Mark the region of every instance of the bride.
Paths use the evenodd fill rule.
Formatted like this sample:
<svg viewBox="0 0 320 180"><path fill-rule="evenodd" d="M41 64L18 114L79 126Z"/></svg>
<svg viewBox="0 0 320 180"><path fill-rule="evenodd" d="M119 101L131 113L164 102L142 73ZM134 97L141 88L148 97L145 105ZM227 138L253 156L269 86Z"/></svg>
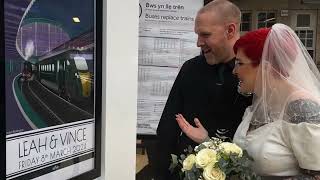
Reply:
<svg viewBox="0 0 320 180"><path fill-rule="evenodd" d="M283 24L276 24L269 28L260 29L248 33L240 38L234 45L234 50L236 54L236 62L233 72L239 79L238 91L242 94L253 94L253 105L247 108L242 121L237 130L234 136L234 142L246 150L254 159L254 169L260 176L277 176L286 179L320 179L320 74L312 59L303 45L292 29ZM176 117L177 122L184 133L196 142L201 143L207 138L208 134L201 124L199 120L195 119L196 128L187 122L180 113Z"/></svg>

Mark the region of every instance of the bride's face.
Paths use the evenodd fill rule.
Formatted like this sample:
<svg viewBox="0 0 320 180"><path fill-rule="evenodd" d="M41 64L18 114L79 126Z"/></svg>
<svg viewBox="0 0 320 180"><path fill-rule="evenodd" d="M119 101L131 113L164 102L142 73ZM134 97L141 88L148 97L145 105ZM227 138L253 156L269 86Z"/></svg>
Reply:
<svg viewBox="0 0 320 180"><path fill-rule="evenodd" d="M244 93L253 93L254 91L256 77L258 69L258 64L254 64L245 54L243 50L241 48L237 50L235 66L233 70L233 74L237 75L238 79L239 79L238 90L239 92Z"/></svg>

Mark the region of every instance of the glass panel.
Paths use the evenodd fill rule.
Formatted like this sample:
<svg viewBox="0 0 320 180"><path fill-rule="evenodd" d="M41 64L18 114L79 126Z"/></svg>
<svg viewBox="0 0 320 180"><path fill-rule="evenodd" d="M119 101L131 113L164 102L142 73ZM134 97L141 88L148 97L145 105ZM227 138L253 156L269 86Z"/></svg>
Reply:
<svg viewBox="0 0 320 180"><path fill-rule="evenodd" d="M275 18L275 13L268 13L267 15L267 19Z"/></svg>
<svg viewBox="0 0 320 180"><path fill-rule="evenodd" d="M313 59L313 50L308 50L308 52Z"/></svg>
<svg viewBox="0 0 320 180"><path fill-rule="evenodd" d="M267 26L265 27L270 27L276 23L274 22L267 22Z"/></svg>
<svg viewBox="0 0 320 180"><path fill-rule="evenodd" d="M307 33L307 38L313 38L313 30L308 30Z"/></svg>
<svg viewBox="0 0 320 180"><path fill-rule="evenodd" d="M297 17L297 27L310 27L310 15L308 14L298 14Z"/></svg>
<svg viewBox="0 0 320 180"><path fill-rule="evenodd" d="M300 39L304 46L306 45L305 40L306 39L301 39L300 37Z"/></svg>
<svg viewBox="0 0 320 180"><path fill-rule="evenodd" d="M313 44L313 40L311 39L307 39L307 41L306 46L309 47L314 47L312 46Z"/></svg>
<svg viewBox="0 0 320 180"><path fill-rule="evenodd" d="M258 16L258 21L265 21L266 19L266 13L259 13Z"/></svg>
<svg viewBox="0 0 320 180"><path fill-rule="evenodd" d="M242 22L250 22L251 20L251 13L242 13Z"/></svg>
<svg viewBox="0 0 320 180"><path fill-rule="evenodd" d="M299 34L299 37L302 38L306 38L306 31L305 30L301 30Z"/></svg>
<svg viewBox="0 0 320 180"><path fill-rule="evenodd" d="M74 57L74 61L77 68L77 69L81 71L82 70L88 70L88 68L85 58L81 57L77 56L79 57Z"/></svg>
<svg viewBox="0 0 320 180"><path fill-rule="evenodd" d="M258 23L258 28L262 28L265 27L265 23L263 21L262 23Z"/></svg>
<svg viewBox="0 0 320 180"><path fill-rule="evenodd" d="M241 31L250 31L250 23L242 23L241 26Z"/></svg>

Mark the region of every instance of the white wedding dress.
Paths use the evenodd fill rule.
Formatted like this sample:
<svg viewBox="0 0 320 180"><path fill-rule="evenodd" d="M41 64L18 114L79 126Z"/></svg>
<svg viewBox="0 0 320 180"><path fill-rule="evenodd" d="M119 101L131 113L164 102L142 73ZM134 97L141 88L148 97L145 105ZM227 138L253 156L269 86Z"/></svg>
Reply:
<svg viewBox="0 0 320 180"><path fill-rule="evenodd" d="M250 107L248 107L245 113L244 118L237 130L234 137L234 142L242 148L247 150L250 156L252 156L254 160L254 169L259 175L268 176L290 176L300 174L300 168L312 170L320 170L320 125L306 122L302 122L298 124L287 122L283 120L277 120L271 123L269 123L258 128L248 132L252 115L250 111Z"/></svg>

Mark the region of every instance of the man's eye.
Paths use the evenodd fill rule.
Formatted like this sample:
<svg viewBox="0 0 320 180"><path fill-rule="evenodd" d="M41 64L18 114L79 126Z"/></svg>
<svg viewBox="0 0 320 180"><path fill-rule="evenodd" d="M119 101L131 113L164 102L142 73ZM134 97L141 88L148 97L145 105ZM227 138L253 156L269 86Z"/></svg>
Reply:
<svg viewBox="0 0 320 180"><path fill-rule="evenodd" d="M208 33L204 33L200 35L204 37L209 37L211 35Z"/></svg>

